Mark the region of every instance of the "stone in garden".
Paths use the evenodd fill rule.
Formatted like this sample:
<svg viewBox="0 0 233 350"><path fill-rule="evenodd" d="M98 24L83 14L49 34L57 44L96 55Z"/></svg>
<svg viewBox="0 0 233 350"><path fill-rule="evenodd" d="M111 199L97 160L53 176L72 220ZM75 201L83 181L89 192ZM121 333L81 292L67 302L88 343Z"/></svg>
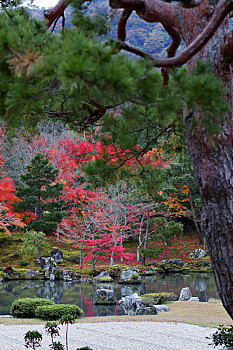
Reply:
<svg viewBox="0 0 233 350"><path fill-rule="evenodd" d="M0 318L13 318L13 316L11 315L0 315Z"/></svg>
<svg viewBox="0 0 233 350"><path fill-rule="evenodd" d="M109 274L109 272L107 271L103 271L93 279L96 281L101 282L109 282L113 281L113 280Z"/></svg>
<svg viewBox="0 0 233 350"><path fill-rule="evenodd" d="M198 248L200 249L197 249L193 252L189 254L189 257L195 259L199 259L206 256L207 254L205 251L205 250Z"/></svg>
<svg viewBox="0 0 233 350"><path fill-rule="evenodd" d="M63 254L61 250L57 248L56 248L52 250L51 255L51 259L52 259L57 263L62 263L63 261Z"/></svg>
<svg viewBox="0 0 233 350"><path fill-rule="evenodd" d="M189 287L185 287L187 288L183 288L180 293L179 300L180 301L188 301L192 296L191 292Z"/></svg>
<svg viewBox="0 0 233 350"><path fill-rule="evenodd" d="M53 281L58 278L59 272L59 270L56 263L53 259L49 258L47 259L47 263L45 267L45 277L49 278L51 282L52 281Z"/></svg>
<svg viewBox="0 0 233 350"><path fill-rule="evenodd" d="M198 297L192 297L187 301L192 301L199 302L200 301Z"/></svg>
<svg viewBox="0 0 233 350"><path fill-rule="evenodd" d="M94 304L102 304L107 305L116 304L116 299L112 290L108 289L98 289L94 294Z"/></svg>
<svg viewBox="0 0 233 350"><path fill-rule="evenodd" d="M25 275L25 278L34 279L38 279L40 275L40 272L37 270L28 270Z"/></svg>
<svg viewBox="0 0 233 350"><path fill-rule="evenodd" d="M50 259L49 257L41 257L40 264L41 267L44 268L45 268L48 263L49 263Z"/></svg>
<svg viewBox="0 0 233 350"><path fill-rule="evenodd" d="M64 270L63 271L63 276L62 276L64 281L72 281L74 274L72 271Z"/></svg>
<svg viewBox="0 0 233 350"><path fill-rule="evenodd" d="M126 268L121 272L120 279L119 283L129 283L134 284L141 283L142 280L140 275L139 274L137 269L130 268Z"/></svg>
<svg viewBox="0 0 233 350"><path fill-rule="evenodd" d="M156 312L154 309L146 307L144 302L143 298L136 293L134 293L134 294L130 296L126 296L119 300L117 304L117 309L120 311L124 310L125 315L139 315L152 314L156 314Z"/></svg>
<svg viewBox="0 0 233 350"><path fill-rule="evenodd" d="M153 308L155 308L157 313L162 312L166 312L170 311L170 308L166 305L153 305Z"/></svg>

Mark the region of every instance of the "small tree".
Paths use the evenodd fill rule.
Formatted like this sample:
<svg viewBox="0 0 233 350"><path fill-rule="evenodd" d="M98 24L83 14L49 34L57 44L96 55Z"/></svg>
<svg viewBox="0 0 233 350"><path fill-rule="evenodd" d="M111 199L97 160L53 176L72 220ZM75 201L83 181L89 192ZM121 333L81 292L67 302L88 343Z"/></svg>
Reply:
<svg viewBox="0 0 233 350"><path fill-rule="evenodd" d="M22 200L14 205L16 210L22 212L26 210L33 212L35 216L35 220L28 225L28 230L32 229L37 232L41 231L46 233L50 233L56 230L58 223L60 223L64 214L63 207L64 201L58 198L62 195L63 188L63 184L56 182L56 178L58 175L58 170L51 164L49 164L49 160L42 154L38 153L31 161L29 165L26 168L27 172L20 177L25 186L20 186L16 188L16 195Z"/></svg>
<svg viewBox="0 0 233 350"><path fill-rule="evenodd" d="M33 230L29 230L31 231L26 231L23 238L24 247L26 254L31 255L37 253L37 264L39 265L41 262L41 250L42 248L45 244L45 234L42 232L37 232Z"/></svg>
<svg viewBox="0 0 233 350"><path fill-rule="evenodd" d="M25 338L25 347L28 348L32 348L34 350L39 347L41 347L42 335L42 334L37 331L28 331L25 335L24 340Z"/></svg>

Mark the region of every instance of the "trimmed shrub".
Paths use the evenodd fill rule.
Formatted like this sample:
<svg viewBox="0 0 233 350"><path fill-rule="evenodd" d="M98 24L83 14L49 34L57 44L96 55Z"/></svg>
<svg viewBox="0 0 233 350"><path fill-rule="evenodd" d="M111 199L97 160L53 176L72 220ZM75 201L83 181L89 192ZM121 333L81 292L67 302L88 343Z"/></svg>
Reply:
<svg viewBox="0 0 233 350"><path fill-rule="evenodd" d="M74 316L77 317L82 316L83 312L79 307L75 305L63 304L53 304L55 305L41 306L37 307L35 311L35 316L38 318L45 320L57 320L61 318L63 316L69 314Z"/></svg>
<svg viewBox="0 0 233 350"><path fill-rule="evenodd" d="M169 292L163 292L159 293L151 293L142 295L143 300L144 300L146 305L150 305L163 304L169 301L172 301L177 300L177 296L175 293Z"/></svg>
<svg viewBox="0 0 233 350"><path fill-rule="evenodd" d="M35 311L38 306L45 306L52 305L55 303L51 300L39 298L20 298L22 299L17 299L12 303L11 308L11 313L14 317L21 318L34 318L35 316Z"/></svg>

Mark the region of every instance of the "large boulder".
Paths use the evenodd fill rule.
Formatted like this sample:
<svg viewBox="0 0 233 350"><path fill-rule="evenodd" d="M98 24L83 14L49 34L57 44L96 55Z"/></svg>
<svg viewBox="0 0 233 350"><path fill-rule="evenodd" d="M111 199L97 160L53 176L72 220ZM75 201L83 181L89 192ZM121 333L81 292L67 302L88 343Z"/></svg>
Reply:
<svg viewBox="0 0 233 350"><path fill-rule="evenodd" d="M207 255L206 251L200 248L198 249L197 249L193 252L189 254L189 257L193 259L199 259L206 256Z"/></svg>
<svg viewBox="0 0 233 350"><path fill-rule="evenodd" d="M59 278L59 270L56 263L53 259L49 258L47 258L46 263L44 270L45 277L49 279L50 281L54 281L54 280Z"/></svg>
<svg viewBox="0 0 233 350"><path fill-rule="evenodd" d="M170 311L170 308L166 305L153 305L153 306L155 309L157 313L162 312L166 312Z"/></svg>
<svg viewBox="0 0 233 350"><path fill-rule="evenodd" d="M119 300L117 304L117 308L120 312L120 313L124 312L125 315L140 315L153 314L157 314L156 310L155 308L147 307L146 306L144 302L143 298L136 293L134 293L134 294L130 296L126 296Z"/></svg>
<svg viewBox="0 0 233 350"><path fill-rule="evenodd" d="M125 268L121 273L119 283L123 283L136 284L141 283L142 280L140 275L139 274L137 269L131 268Z"/></svg>
<svg viewBox="0 0 233 350"><path fill-rule="evenodd" d="M93 279L95 280L93 281L102 282L109 282L113 281L113 280L109 274L109 272L107 271L103 271Z"/></svg>
<svg viewBox="0 0 233 350"><path fill-rule="evenodd" d="M63 261L63 255L62 251L58 248L56 248L52 250L51 255L51 259L52 259L57 263L62 263Z"/></svg>
<svg viewBox="0 0 233 350"><path fill-rule="evenodd" d="M189 287L185 287L187 288L183 288L180 293L179 300L180 301L188 301L192 296L191 292Z"/></svg>
<svg viewBox="0 0 233 350"><path fill-rule="evenodd" d="M116 304L116 298L115 298L113 290L109 289L98 289L94 294L94 301L93 299L94 304L98 304L107 305Z"/></svg>

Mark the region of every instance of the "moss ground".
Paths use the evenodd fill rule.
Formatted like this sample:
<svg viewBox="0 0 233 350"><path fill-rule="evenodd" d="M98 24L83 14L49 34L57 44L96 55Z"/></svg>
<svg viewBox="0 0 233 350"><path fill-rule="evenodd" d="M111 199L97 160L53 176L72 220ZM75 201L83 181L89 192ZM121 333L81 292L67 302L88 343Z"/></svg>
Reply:
<svg viewBox="0 0 233 350"><path fill-rule="evenodd" d="M6 236L6 234L0 231L0 267L3 268L7 266L11 266L17 269L22 268L26 270L39 268L35 264L36 259L35 256L26 256L23 248L23 244L21 240L23 233L21 232L12 232L11 236ZM199 247L197 237L195 234L184 235L184 236L177 240L175 240L171 247L166 246L164 252L157 257L156 261L160 261L164 259L180 259L184 261L190 261L188 256L190 252ZM88 261L82 270L79 269L77 262L72 262L68 260L71 256L79 254L79 248L72 246L68 243L60 242L56 242L56 238L50 235L47 239L47 245L42 251L42 256L50 256L52 249L59 248L63 251L64 261L60 268L73 268L84 275L88 275L92 268L91 263ZM132 253L136 253L137 242L136 240L125 243L126 252ZM135 259L131 261L124 260L123 262L117 260L114 261L115 264L132 265L139 265L139 262ZM97 269L104 270L109 266L109 260L105 260L97 264ZM147 264L155 262L155 260L147 259ZM27 266L21 266L26 262Z"/></svg>

